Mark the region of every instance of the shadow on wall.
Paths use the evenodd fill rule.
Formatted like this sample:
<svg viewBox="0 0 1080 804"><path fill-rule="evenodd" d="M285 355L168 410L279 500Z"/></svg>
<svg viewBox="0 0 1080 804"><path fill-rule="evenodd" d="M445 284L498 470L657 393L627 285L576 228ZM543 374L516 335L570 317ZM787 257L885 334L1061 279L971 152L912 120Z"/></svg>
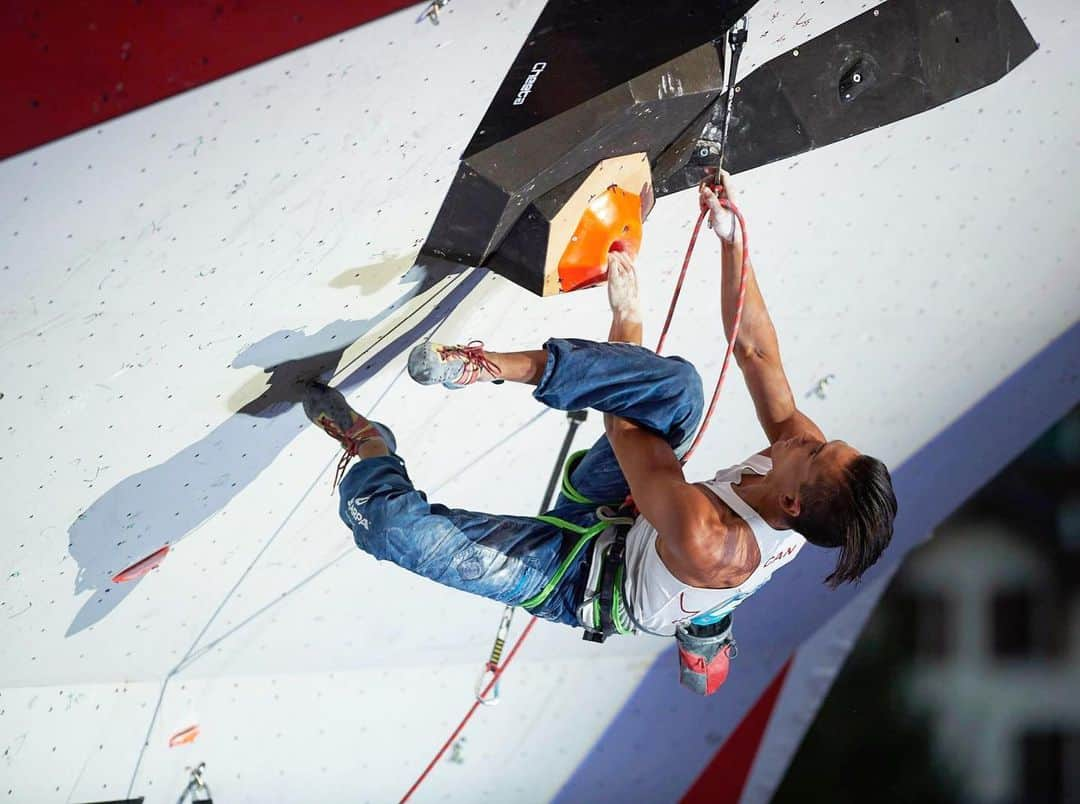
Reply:
<svg viewBox="0 0 1080 804"><path fill-rule="evenodd" d="M450 273L440 268L423 272L414 286L379 315L367 320L333 322L310 336L295 330L278 331L243 350L231 364L233 368L260 366L265 370L267 388L200 440L161 463L121 481L90 505L69 527L69 553L78 565L73 593L91 592L65 634L70 637L104 619L135 587L138 581L114 585L111 579L119 571L165 545L174 545L223 508L262 472L309 423L298 404L307 380L331 377L347 347L382 322L397 308L430 289ZM477 286L486 272L476 270L428 312L336 384L345 392L369 379L445 317ZM249 398L242 389L232 399ZM402 282L417 278L410 274Z"/></svg>

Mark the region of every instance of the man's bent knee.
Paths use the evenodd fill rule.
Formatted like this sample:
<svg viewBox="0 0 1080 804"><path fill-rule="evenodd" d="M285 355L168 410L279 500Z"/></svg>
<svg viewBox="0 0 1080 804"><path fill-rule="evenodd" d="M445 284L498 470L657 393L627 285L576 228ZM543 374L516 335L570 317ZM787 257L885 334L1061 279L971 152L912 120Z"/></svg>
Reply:
<svg viewBox="0 0 1080 804"><path fill-rule="evenodd" d="M675 368L676 377L680 390L676 405L679 409L679 413L673 429L680 431L685 435L690 434L696 429L704 413L704 404L702 380L698 370L690 362L678 357L671 357L671 362Z"/></svg>

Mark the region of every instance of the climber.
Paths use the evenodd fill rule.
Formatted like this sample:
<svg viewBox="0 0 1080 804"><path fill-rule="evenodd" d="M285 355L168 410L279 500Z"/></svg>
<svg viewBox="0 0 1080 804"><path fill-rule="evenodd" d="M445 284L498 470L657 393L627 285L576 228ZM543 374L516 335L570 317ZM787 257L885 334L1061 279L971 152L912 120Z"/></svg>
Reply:
<svg viewBox="0 0 1080 804"><path fill-rule="evenodd" d="M897 506L886 465L839 440L827 440L818 426L797 408L780 359L776 334L751 268L747 279L742 322L733 350L770 446L707 480L689 483L680 464L704 412L701 381L693 365L679 357L661 357L642 346L642 324L633 254L615 251L608 256L607 290L613 319L607 343L551 337L539 350L494 353L476 342L466 345L419 344L410 354L408 368L415 381L455 388L496 380L528 383L537 401L560 410L593 408L604 413L605 433L590 450L571 456L556 507L543 518L478 513L431 503L410 481L391 430L352 411L340 393L321 384L312 385L304 404L306 415L360 460L341 480L340 514L361 549L445 585L529 610L535 616L589 630L611 621L615 631L670 635L702 613L729 612L795 557L806 542L838 551L834 570L823 580L831 587L858 580L889 545ZM703 185L699 201L722 245L722 316L729 333L737 302L742 254L741 228L713 191ZM624 547L613 594L603 595L602 567L613 521L623 521ZM636 509L628 520L618 508L630 494ZM731 177L721 174L721 192L732 198Z"/></svg>

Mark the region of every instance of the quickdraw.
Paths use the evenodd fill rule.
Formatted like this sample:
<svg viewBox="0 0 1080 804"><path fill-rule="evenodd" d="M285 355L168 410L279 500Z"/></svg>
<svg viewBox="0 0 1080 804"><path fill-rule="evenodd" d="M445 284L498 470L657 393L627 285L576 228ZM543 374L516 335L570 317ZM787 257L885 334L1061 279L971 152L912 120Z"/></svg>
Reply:
<svg viewBox="0 0 1080 804"><path fill-rule="evenodd" d="M493 706L498 704L499 700L500 685L496 676L504 647L508 636L515 609L508 605L504 610L489 658L476 683L475 690L476 700L484 705ZM490 686L490 691L486 697L483 691ZM493 685L489 682L496 681Z"/></svg>

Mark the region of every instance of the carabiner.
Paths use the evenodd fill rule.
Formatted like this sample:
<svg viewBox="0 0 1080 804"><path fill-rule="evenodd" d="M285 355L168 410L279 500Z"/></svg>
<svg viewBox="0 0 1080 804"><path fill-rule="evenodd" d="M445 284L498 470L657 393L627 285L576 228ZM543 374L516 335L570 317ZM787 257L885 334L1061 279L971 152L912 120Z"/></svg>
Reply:
<svg viewBox="0 0 1080 804"><path fill-rule="evenodd" d="M724 158L733 106L734 96L737 91L736 82L739 59L743 45L748 41L748 18L744 15L729 31L728 35L729 49L729 59L725 105L720 131L719 153L717 161L717 183L719 179L719 171L723 166Z"/></svg>
<svg viewBox="0 0 1080 804"><path fill-rule="evenodd" d="M490 682L490 678L497 671L497 667L487 663L476 681L475 692L476 700L480 703L487 706L496 706L499 702L499 697L501 680L496 682L486 697L483 696L483 692Z"/></svg>

